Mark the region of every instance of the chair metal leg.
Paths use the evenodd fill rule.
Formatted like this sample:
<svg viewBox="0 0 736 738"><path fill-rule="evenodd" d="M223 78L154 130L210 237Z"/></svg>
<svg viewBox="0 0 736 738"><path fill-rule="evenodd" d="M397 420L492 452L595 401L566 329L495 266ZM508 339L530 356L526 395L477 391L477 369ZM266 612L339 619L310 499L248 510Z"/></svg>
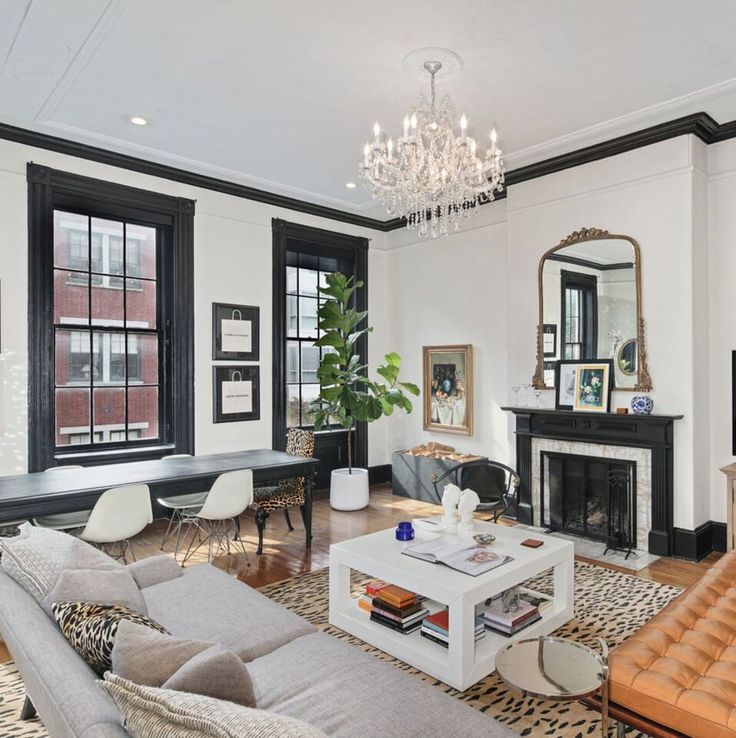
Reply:
<svg viewBox="0 0 736 738"><path fill-rule="evenodd" d="M289 512L288 508L284 508L283 512L287 523L288 529L289 531L293 531L294 529L290 519Z"/></svg>
<svg viewBox="0 0 736 738"><path fill-rule="evenodd" d="M37 716L37 711L35 707L27 693L25 697L24 703L21 709L20 715L20 719L24 721L31 720Z"/></svg>
<svg viewBox="0 0 736 738"><path fill-rule="evenodd" d="M262 555L263 551L263 537L267 520L270 514L264 509L259 507L256 512L256 522L258 533L258 539L257 555Z"/></svg>
<svg viewBox="0 0 736 738"><path fill-rule="evenodd" d="M181 517L178 509L174 508L168 524L167 529L162 541L160 548L163 552L164 547L170 536L172 528L176 521L178 521L178 527L180 531L181 525Z"/></svg>

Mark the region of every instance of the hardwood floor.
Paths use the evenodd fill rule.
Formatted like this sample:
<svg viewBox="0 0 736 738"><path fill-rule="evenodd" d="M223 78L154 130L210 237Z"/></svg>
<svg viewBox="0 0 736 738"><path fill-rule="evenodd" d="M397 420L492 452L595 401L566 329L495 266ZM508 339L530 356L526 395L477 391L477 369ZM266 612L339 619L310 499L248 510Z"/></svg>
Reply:
<svg viewBox="0 0 736 738"><path fill-rule="evenodd" d="M241 531L244 537L250 563L246 564L241 555L222 556L214 560L215 565L233 574L253 587L258 587L320 569L328 565L329 544L395 526L399 520L437 513L441 507L392 495L390 485L380 485L373 488L369 507L360 512L342 512L331 510L326 492L316 492L313 513L313 544L310 552L304 547L304 531L299 514L295 512L291 515L295 530L289 532L282 512L273 513L267 523L263 556L256 556L257 535L254 516L250 511L241 518ZM662 583L683 587L693 584L721 555L712 554L700 562L696 563L669 558L661 558L645 569L635 572L616 566L608 567ZM139 558L161 554L160 545L166 526L165 521L157 521L133 541L135 554ZM192 563L206 561L207 555L205 546L192 559ZM0 640L0 664L11 658ZM173 556L173 541L167 544L164 553Z"/></svg>

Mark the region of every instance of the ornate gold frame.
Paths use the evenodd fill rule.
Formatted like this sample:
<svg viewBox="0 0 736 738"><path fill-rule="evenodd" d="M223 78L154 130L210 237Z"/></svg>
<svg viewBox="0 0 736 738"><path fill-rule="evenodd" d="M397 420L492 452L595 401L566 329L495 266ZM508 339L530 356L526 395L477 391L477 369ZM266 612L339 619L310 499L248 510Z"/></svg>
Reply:
<svg viewBox="0 0 736 738"><path fill-rule="evenodd" d="M606 230L595 228L581 228L561 240L557 246L545 252L539 263L538 272L538 286L539 318L537 330L537 341L536 368L532 382L534 389L555 389L544 384L543 325L544 318L543 311L543 269L546 259L558 250L571 245L596 240L625 240L630 242L634 250L636 273L637 325L638 358L637 375L637 384L633 387L613 387L618 391L633 391L648 392L652 390L652 382L648 371L644 324L642 313L641 288L641 261L639 244L634 238L625 235L610 233Z"/></svg>
<svg viewBox="0 0 736 738"><path fill-rule="evenodd" d="M473 347L469 344L457 345L423 346L423 427L424 431L448 433L471 436L473 431ZM433 422L431 418L431 354L464 353L466 357L465 378L466 408L466 426L454 426Z"/></svg>

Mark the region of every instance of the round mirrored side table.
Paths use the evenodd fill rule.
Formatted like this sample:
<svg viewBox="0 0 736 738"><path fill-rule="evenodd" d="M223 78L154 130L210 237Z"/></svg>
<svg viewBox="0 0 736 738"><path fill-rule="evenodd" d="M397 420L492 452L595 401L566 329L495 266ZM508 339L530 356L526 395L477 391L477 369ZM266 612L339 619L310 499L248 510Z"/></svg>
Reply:
<svg viewBox="0 0 736 738"><path fill-rule="evenodd" d="M607 738L609 725L608 716L608 647L603 639L598 638L601 648L601 653L573 641L556 637L538 637L512 642L503 647L496 656L496 669L500 677L511 687L521 691L523 695L542 699L560 701L577 701L593 695L600 690L601 696L601 719L602 735Z"/></svg>

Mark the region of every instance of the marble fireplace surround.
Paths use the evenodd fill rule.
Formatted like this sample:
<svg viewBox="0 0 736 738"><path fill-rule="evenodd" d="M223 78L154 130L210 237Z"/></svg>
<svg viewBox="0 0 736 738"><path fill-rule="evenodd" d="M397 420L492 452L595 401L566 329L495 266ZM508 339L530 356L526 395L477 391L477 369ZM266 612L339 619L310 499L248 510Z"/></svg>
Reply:
<svg viewBox="0 0 736 738"><path fill-rule="evenodd" d="M596 456L608 454L637 461L637 487L641 484L644 489L638 491L637 510L642 509L647 517L637 521L637 546L656 556L671 556L674 550L674 527L673 516L674 474L673 451L675 422L683 415L644 415L605 413L585 413L547 408L503 407L515 416L516 454L516 469L520 477L516 510L517 521L533 525L538 519L540 493L538 480L535 501L534 492L534 479L539 480L540 453L543 448L559 452L561 448L576 448L570 453L580 453L582 447L588 446L592 452L586 455ZM644 493L648 495L650 504L646 506L640 496Z"/></svg>
<svg viewBox="0 0 736 738"><path fill-rule="evenodd" d="M542 456L544 452L563 454L573 454L586 457L610 459L636 462L636 537L635 548L646 550L648 546L649 532L651 528L651 451L643 448L609 445L543 438L532 438L532 487L531 492L534 526L544 526L541 516L542 506L541 502L544 494L544 509L549 509L548 489L541 490L541 470L543 461Z"/></svg>

